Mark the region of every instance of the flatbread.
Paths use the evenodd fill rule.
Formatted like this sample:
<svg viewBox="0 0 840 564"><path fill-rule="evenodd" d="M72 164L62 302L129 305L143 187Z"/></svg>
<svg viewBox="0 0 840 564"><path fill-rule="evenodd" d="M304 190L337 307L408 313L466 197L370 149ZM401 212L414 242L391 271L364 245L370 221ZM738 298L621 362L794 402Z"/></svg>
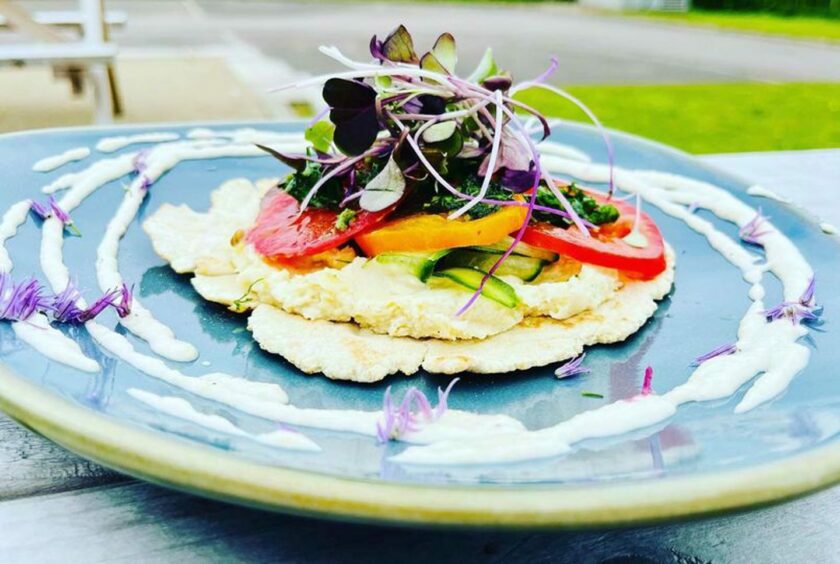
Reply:
<svg viewBox="0 0 840 564"><path fill-rule="evenodd" d="M201 214L185 206L164 205L143 224L157 253L179 273L195 272L192 284L201 297L242 312L255 307L247 325L262 349L282 356L305 373L320 373L332 379L370 383L397 373L410 375L422 370L433 373L503 373L557 363L578 356L586 346L619 342L636 332L656 312L657 304L672 288L674 272L674 252L667 247L668 270L652 281L625 281L619 290L615 273L587 267L565 287L567 292L555 294L551 284L529 285L511 281L532 305L514 311L482 299L457 323L444 323L430 310L407 310L384 303L365 302L364 314L369 318L356 319L355 313L341 310L339 300L329 298L349 292L340 285L318 284L281 270L271 269L261 261L249 261L231 245L231 235L254 224L263 197L277 181L270 179L254 184L245 179L230 180L213 192L210 211ZM413 328L405 319L424 319L426 335L436 324L443 329L433 334L436 338L414 338L406 335ZM456 331L481 331L487 338L461 339ZM315 276L335 277L342 270L324 270ZM388 326L386 335L381 320L368 319L381 311ZM435 288L435 298L445 298L451 290ZM461 304L465 292L455 290L453 303ZM376 332L359 326L358 322L378 327ZM489 320L495 315L497 328L494 335ZM362 287L371 286L370 281L355 281ZM322 319L324 308L331 317ZM269 304L282 303L284 310Z"/></svg>
<svg viewBox="0 0 840 564"><path fill-rule="evenodd" d="M198 213L185 205L175 206L165 202L143 225L143 229L149 236L156 253L168 262L177 273L193 272L204 275L222 275L236 272L233 260L233 251L229 240L238 229L246 229L253 224L259 212L262 197L276 182L272 180L264 180L255 184L241 178L228 181L212 193L210 210L206 213Z"/></svg>
<svg viewBox="0 0 840 564"><path fill-rule="evenodd" d="M455 341L393 337L377 334L353 324L324 321L311 321L269 305L259 304L250 317L248 325L257 343L268 352L281 355L305 373L321 373L332 379L371 383L396 373L412 374L422 369L431 373L504 373L557 363L577 356L588 346L622 341L640 329L656 311L657 301L666 296L672 287L674 272L674 253L668 249L668 270L654 280L629 282L610 299L594 309L562 321L546 317L526 318L520 325L487 339Z"/></svg>

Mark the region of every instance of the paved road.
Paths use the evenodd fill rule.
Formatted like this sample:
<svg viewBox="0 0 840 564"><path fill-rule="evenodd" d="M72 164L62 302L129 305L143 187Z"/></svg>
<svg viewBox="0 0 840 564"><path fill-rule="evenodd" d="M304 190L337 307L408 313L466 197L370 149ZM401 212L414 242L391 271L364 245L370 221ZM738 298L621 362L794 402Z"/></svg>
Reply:
<svg viewBox="0 0 840 564"><path fill-rule="evenodd" d="M564 4L509 5L396 3L249 1L217 0L108 0L108 6L129 12L129 27L115 37L125 47L214 48L242 41L299 69L318 73L336 68L331 62L318 54L316 48L324 40L336 44L352 56L364 56L368 39L374 33L384 34L403 21L415 34L421 46L427 46L440 31L452 31L461 44L462 70L469 70L487 45L496 46L500 62L523 79L541 73L552 53L558 55L562 64L556 80L568 84L603 83L654 83L748 81L840 81L840 46L711 30L651 21L598 15ZM30 0L22 3L29 6L75 5L74 0Z"/></svg>

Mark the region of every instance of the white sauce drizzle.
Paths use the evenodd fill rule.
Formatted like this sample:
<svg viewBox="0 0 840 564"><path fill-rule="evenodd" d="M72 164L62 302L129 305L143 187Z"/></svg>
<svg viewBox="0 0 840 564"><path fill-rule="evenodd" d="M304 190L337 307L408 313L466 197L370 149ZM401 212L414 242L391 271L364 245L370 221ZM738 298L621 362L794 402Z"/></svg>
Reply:
<svg viewBox="0 0 840 564"><path fill-rule="evenodd" d="M781 195L774 191L763 187L759 185L754 185L747 188L747 193L752 196L761 197L784 203L792 203L791 199Z"/></svg>
<svg viewBox="0 0 840 564"><path fill-rule="evenodd" d="M26 343L43 355L52 360L82 371L93 373L99 372L100 368L98 363L84 354L76 341L68 337L58 329L51 326L49 320L45 315L38 313L24 321L12 323L12 328L18 338Z"/></svg>
<svg viewBox="0 0 840 564"><path fill-rule="evenodd" d="M63 153L45 158L38 161L33 165L32 170L36 172L48 172L56 169L68 163L84 159L90 155L90 149L86 147L80 147L68 150Z"/></svg>
<svg viewBox="0 0 840 564"><path fill-rule="evenodd" d="M109 153L114 152L133 144L148 143L156 143L174 141L180 138L178 134L170 132L152 132L150 133L144 133L127 136L119 136L103 138L97 143L96 148L99 152Z"/></svg>
<svg viewBox="0 0 840 564"><path fill-rule="evenodd" d="M312 440L301 434L293 431L281 429L268 433L256 434L249 433L240 428L227 419L221 416L203 413L194 408L188 401L182 398L167 396L161 396L142 390L133 388L126 391L129 395L147 405L161 412L196 424L205 428L236 436L247 438L254 441L272 446L286 449L313 452L318 452L322 449Z"/></svg>
<svg viewBox="0 0 840 564"><path fill-rule="evenodd" d="M689 213L686 205L695 203L723 220L742 226L754 219L756 211L727 192L709 184L669 174L651 171L633 171L616 170L616 183L625 190L636 193L707 238L710 245L741 271L753 302L740 324L736 353L704 362L683 384L666 393L622 400L579 414L566 421L538 431L527 431L520 422L505 415L485 415L449 410L438 421L400 439L427 446L410 447L393 460L409 464L481 464L519 461L560 454L585 439L617 435L666 421L683 403L727 398L758 375L738 405L735 412L747 411L783 393L793 377L808 363L809 350L797 342L808 330L785 319L767 323L764 315L762 275L770 270L782 283L786 300L797 300L814 274L794 244L766 221L759 238L765 249L766 263L704 219ZM193 378L168 367L162 360L136 352L126 338L95 322L87 323L88 331L101 346L141 371L187 391L268 420L316 428L373 435L382 412L301 408L288 404L285 392L278 386L217 373ZM300 148L300 135L251 130L220 131L192 130L186 137L202 141L159 145L148 154L146 175L153 180L183 160L238 156L262 156L262 152L249 143L281 143ZM104 183L130 173L133 154L100 161L72 180L72 188L60 204L69 211ZM99 263L110 262L97 273L111 284L120 276L116 266L119 240L132 221L143 195L132 194L133 184L102 243ZM41 255L43 270L57 292L64 288L69 278L62 256L63 226L56 219L44 221ZM543 161L553 172L569 174L585 181L606 182L609 169L583 161L563 150L547 148ZM194 409L186 400L156 396L138 390L142 401L161 410L223 432L224 423Z"/></svg>
<svg viewBox="0 0 840 564"><path fill-rule="evenodd" d="M13 267L13 263L5 247L5 242L16 235L19 228L26 220L28 216L31 204L29 200L22 200L12 205L4 214L0 223L0 273L6 273L11 271Z"/></svg>
<svg viewBox="0 0 840 564"><path fill-rule="evenodd" d="M69 188L77 178L76 173L66 173L50 183L42 187L42 193L51 194Z"/></svg>
<svg viewBox="0 0 840 564"><path fill-rule="evenodd" d="M84 355L79 346L75 341L66 336L59 330L51 326L47 317L41 314L36 314L26 321L12 323L12 328L17 337L51 360L88 372L98 372L100 368L97 362ZM13 263L5 246L5 242L16 235L19 228L25 222L29 212L30 200L23 200L12 205L4 214L0 226L0 273L7 273L12 271Z"/></svg>

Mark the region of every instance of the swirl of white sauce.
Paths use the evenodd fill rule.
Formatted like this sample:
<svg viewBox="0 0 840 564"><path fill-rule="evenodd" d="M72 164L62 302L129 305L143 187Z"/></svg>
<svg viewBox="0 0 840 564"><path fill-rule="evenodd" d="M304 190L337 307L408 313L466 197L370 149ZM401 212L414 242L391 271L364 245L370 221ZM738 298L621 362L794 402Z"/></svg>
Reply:
<svg viewBox="0 0 840 564"><path fill-rule="evenodd" d="M764 317L762 277L769 271L781 281L786 301L799 299L814 273L794 244L767 221L758 237L765 250L765 263L710 222L689 212L688 205L704 208L722 220L742 226L752 221L757 211L728 192L712 185L665 172L616 170L617 186L642 198L705 237L712 247L736 267L750 286L749 293L752 302L739 326L736 353L703 362L685 383L661 395L649 395L618 401L577 415L554 426L528 432L519 421L503 415L481 415L449 409L442 418L400 439L423 445L411 447L391 459L397 463L422 465L485 464L521 461L562 454L584 439L617 435L666 421L682 404L731 397L743 384L756 379L736 408L736 412L747 411L779 395L808 362L809 350L798 342L808 329L785 319L769 322ZM309 427L374 436L381 411L298 408L290 403L280 387L219 373L191 378L169 367L161 360L137 352L126 338L94 321L86 325L93 338L105 349L142 372L194 394L268 420ZM289 144L280 150L300 149L301 135L247 130L228 131L195 130L186 136L195 140L157 145L147 154L145 175L152 182L183 160L264 155L252 142ZM97 272L101 286L110 288L122 282L117 266L119 241L133 221L144 195L140 179L134 179L118 212L110 222L98 251ZM100 186L132 172L134 153L101 160L65 183L72 185L60 204L69 212ZM57 292L64 288L69 278L62 256L63 226L56 220L47 220L43 227L41 252L42 268ZM570 175L584 181L606 182L609 168L586 161L562 148L548 148L543 161L553 172ZM137 389L132 396L157 409L227 433L228 425L197 411L185 400L157 396ZM152 323L146 319L128 330L140 334Z"/></svg>

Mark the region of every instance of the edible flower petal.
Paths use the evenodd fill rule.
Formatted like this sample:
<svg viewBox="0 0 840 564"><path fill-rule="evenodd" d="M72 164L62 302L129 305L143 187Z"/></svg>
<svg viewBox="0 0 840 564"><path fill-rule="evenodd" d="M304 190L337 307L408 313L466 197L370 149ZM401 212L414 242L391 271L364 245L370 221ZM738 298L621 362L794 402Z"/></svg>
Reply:
<svg viewBox="0 0 840 564"><path fill-rule="evenodd" d="M15 285L8 273L0 273L0 319L8 321L25 321L38 312L48 308L49 303L44 294L43 286L34 278L29 278Z"/></svg>
<svg viewBox="0 0 840 564"><path fill-rule="evenodd" d="M763 215L760 207L755 217L739 229L739 236L743 242L757 246L763 246L759 238L760 237L767 234L769 232L761 229L765 221L769 219L769 218Z"/></svg>
<svg viewBox="0 0 840 564"><path fill-rule="evenodd" d="M729 343L727 344L721 345L706 353L697 357L692 364L694 366L698 366L711 359L720 356L730 355L737 351L737 347L735 343Z"/></svg>
<svg viewBox="0 0 840 564"><path fill-rule="evenodd" d="M30 208L40 219L45 220L51 217L55 217L72 233L77 236L81 236L81 233L70 216L58 203L53 196L49 196L46 204L37 202L33 200L30 201Z"/></svg>
<svg viewBox="0 0 840 564"><path fill-rule="evenodd" d="M444 415L448 408L448 397L453 387L459 379L455 378L450 383L445 390L438 388L438 405L433 407L424 393L415 387L409 388L398 406L395 406L392 398L390 385L386 390L383 397L383 419L376 424L377 438L381 444L399 438L408 432L413 432L419 429L418 424L422 422L427 424L437 421Z"/></svg>
<svg viewBox="0 0 840 564"><path fill-rule="evenodd" d="M555 375L558 379L562 379L577 375L589 373L590 370L581 366L587 354L585 353L567 362L561 366L555 371Z"/></svg>

